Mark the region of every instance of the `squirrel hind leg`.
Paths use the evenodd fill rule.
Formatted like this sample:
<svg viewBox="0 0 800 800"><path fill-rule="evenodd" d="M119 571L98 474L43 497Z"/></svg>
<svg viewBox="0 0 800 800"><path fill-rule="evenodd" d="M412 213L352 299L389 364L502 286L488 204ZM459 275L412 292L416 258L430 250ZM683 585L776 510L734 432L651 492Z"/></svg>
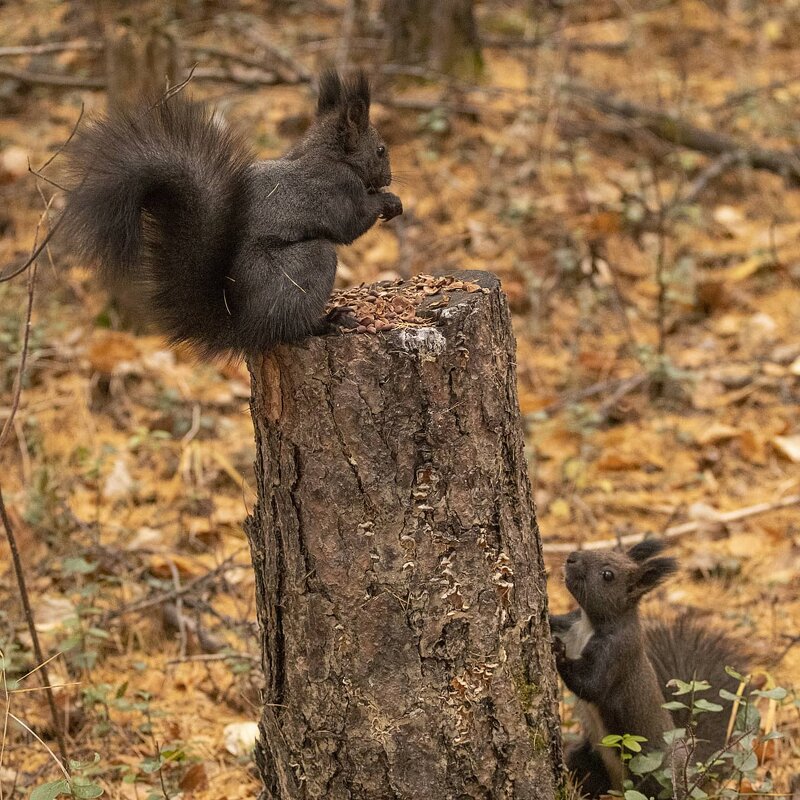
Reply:
<svg viewBox="0 0 800 800"><path fill-rule="evenodd" d="M574 777L575 784L585 796L592 798L597 798L610 791L612 787L610 779L600 755L591 745L587 738L567 750L566 757L566 765L568 770Z"/></svg>

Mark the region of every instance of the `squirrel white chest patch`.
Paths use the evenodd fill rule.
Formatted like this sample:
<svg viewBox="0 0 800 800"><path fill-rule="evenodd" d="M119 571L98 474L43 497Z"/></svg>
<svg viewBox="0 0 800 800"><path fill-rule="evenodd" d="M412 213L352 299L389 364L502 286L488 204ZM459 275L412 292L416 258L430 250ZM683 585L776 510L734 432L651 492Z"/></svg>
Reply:
<svg viewBox="0 0 800 800"><path fill-rule="evenodd" d="M588 642L594 634L594 630L590 621L585 612L581 611L580 619L567 631L559 636L564 643L566 650L566 654L569 659L574 660L578 658Z"/></svg>

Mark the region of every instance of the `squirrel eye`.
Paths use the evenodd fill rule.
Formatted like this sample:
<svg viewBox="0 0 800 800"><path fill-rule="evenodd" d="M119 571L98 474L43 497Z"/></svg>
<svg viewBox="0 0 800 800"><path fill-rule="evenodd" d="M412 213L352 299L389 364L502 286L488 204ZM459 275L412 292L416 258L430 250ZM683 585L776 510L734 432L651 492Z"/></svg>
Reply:
<svg viewBox="0 0 800 800"><path fill-rule="evenodd" d="M379 157L383 157L386 153L386 147L383 145L379 145L377 149L377 154Z"/></svg>
<svg viewBox="0 0 800 800"><path fill-rule="evenodd" d="M608 582L612 581L614 578L614 574L611 570L605 569L601 571L601 575L603 579Z"/></svg>

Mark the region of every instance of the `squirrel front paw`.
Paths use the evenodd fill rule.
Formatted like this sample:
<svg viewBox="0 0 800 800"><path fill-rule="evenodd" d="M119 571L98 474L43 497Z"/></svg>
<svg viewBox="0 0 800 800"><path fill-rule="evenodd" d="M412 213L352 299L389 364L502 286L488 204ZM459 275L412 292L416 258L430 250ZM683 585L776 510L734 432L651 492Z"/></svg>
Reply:
<svg viewBox="0 0 800 800"><path fill-rule="evenodd" d="M392 193L383 191L380 195L382 203L381 210L379 216L381 219L387 221L403 213L403 207L400 198Z"/></svg>
<svg viewBox="0 0 800 800"><path fill-rule="evenodd" d="M556 636L551 639L552 650L557 664L565 661L567 657L566 652L566 644L562 639Z"/></svg>
<svg viewBox="0 0 800 800"><path fill-rule="evenodd" d="M354 316L354 309L349 306L339 306L331 309L319 322L313 331L313 335L323 335L340 332L341 328L354 328L358 327L359 323L358 319Z"/></svg>

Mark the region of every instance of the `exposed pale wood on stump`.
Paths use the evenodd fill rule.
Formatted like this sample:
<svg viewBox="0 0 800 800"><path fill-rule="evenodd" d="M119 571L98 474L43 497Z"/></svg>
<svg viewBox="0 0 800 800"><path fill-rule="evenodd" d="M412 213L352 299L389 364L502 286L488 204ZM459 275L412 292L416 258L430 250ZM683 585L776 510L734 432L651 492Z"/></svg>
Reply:
<svg viewBox="0 0 800 800"><path fill-rule="evenodd" d="M550 800L557 793L561 760L554 669L550 649L543 561L524 458L516 388L514 342L506 301L495 278L487 273L461 273L491 290L488 294L457 292L428 328L397 329L377 335L355 333L314 338L300 346L279 348L252 366L259 502L247 526L253 556L267 690L257 759L269 800L472 800Z"/></svg>

